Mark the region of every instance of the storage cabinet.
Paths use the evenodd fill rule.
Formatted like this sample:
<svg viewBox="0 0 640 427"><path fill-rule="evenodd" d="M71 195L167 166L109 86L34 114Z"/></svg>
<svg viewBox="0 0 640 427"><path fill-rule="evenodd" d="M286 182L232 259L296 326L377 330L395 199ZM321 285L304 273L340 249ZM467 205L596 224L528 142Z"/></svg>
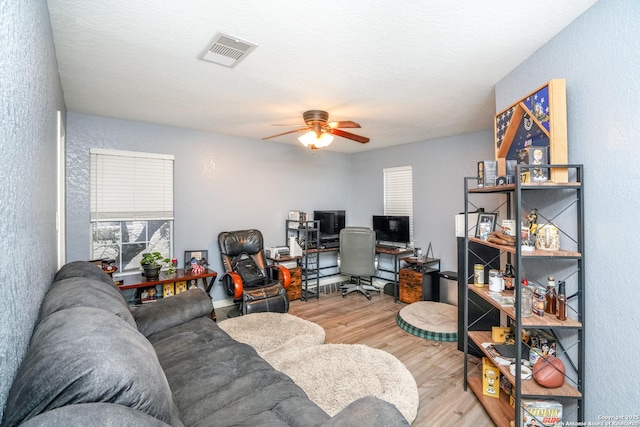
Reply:
<svg viewBox="0 0 640 427"><path fill-rule="evenodd" d="M560 249L553 251L537 249L530 251L522 250L522 235L516 232L516 246L497 245L474 237L463 237L462 277L467 280L464 287L464 384L474 392L497 426L523 426L523 400L528 399L556 400L563 404L562 422L584 422L584 370L585 366L584 321L584 286L585 282L584 259L584 234L583 165L536 165L543 168L568 170L570 178L567 183L542 182L513 184L493 187L471 188L469 184L478 181L476 177L465 177L465 229L469 229L469 214L485 194L499 194L503 202L497 209L506 218L515 220L516 224L527 224L526 215L533 207L538 211L538 230L543 225L552 224L559 228L561 239ZM557 355L564 362L566 373L564 384L557 388L545 388L532 379L521 379L521 363L515 363L515 375L510 372L509 366L498 364L487 347L492 341L492 330L474 330L475 323L470 319L471 303L475 298L484 301L487 315L498 314L507 324L498 326L512 326L515 332L515 355L526 353L530 346L520 339L525 331L541 330L555 338ZM474 245L499 250L501 260L515 265L513 306L489 291L488 286L480 287L474 286L468 260L479 252L473 250ZM523 317L521 280L525 278L546 287L546 276L554 276L557 280L566 282L567 306L567 319L563 321L548 313L540 316ZM468 367L472 345L492 360L512 387L513 408L506 393L500 393L500 399L484 395L481 370ZM520 176L520 169L532 165L517 165L516 176ZM492 262L493 258L480 260L485 266Z"/></svg>
<svg viewBox="0 0 640 427"><path fill-rule="evenodd" d="M407 303L411 303L419 301L439 301L439 269L433 268L425 268L416 270L415 268L401 268L399 274L399 298L401 302Z"/></svg>
<svg viewBox="0 0 640 427"><path fill-rule="evenodd" d="M291 279L289 287L287 290L287 296L290 301L294 300L301 299L302 293L301 268L302 267L298 266L293 268L289 268L290 276L291 274Z"/></svg>

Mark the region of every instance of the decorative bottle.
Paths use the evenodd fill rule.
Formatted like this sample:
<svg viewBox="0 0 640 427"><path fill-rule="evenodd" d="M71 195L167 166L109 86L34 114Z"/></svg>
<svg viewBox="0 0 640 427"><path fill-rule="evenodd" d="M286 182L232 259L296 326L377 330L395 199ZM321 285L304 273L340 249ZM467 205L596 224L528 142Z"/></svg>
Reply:
<svg viewBox="0 0 640 427"><path fill-rule="evenodd" d="M513 282L515 278L514 270L512 264L507 263L505 266L505 270L503 275L505 292L506 291L512 291L514 290L514 286Z"/></svg>
<svg viewBox="0 0 640 427"><path fill-rule="evenodd" d="M558 319L563 321L566 320L567 305L566 304L567 299L565 291L565 282L560 280L559 284L559 288L557 298L557 312L556 314Z"/></svg>
<svg viewBox="0 0 640 427"><path fill-rule="evenodd" d="M555 281L554 277L549 276L547 279L547 285L545 299L546 300L545 305L545 312L551 314L556 314L557 308L557 296L555 286Z"/></svg>

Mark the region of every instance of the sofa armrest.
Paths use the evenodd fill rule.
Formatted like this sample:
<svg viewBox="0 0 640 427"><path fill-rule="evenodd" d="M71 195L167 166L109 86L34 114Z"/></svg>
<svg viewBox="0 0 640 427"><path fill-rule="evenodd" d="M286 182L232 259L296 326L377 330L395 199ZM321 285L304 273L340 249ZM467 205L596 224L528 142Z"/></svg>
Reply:
<svg viewBox="0 0 640 427"><path fill-rule="evenodd" d="M132 313L137 325L139 331L146 337L203 316L210 316L213 310L212 302L209 296L201 289L192 289L173 296L161 299L155 302L143 305L133 310Z"/></svg>
<svg viewBox="0 0 640 427"><path fill-rule="evenodd" d="M284 289L288 289L290 285L291 279L291 274L289 270L285 267L281 265L277 264L273 264L267 267L267 268L275 272L275 277L272 277L272 279L278 280L280 275L282 277L281 281L280 281Z"/></svg>
<svg viewBox="0 0 640 427"><path fill-rule="evenodd" d="M383 426L387 427L400 426L411 426L406 419L393 404L373 396L366 396L355 401L350 404L333 417L322 424L321 427L348 427Z"/></svg>

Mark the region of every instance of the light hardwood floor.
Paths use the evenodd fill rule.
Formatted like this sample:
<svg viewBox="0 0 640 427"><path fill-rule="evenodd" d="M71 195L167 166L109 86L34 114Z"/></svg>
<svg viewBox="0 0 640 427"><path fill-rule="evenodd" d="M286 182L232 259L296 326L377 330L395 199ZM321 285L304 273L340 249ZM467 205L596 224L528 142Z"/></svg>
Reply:
<svg viewBox="0 0 640 427"><path fill-rule="evenodd" d="M368 300L362 295L353 293L342 299L340 292L326 294L321 293L319 299L312 299L306 302L298 300L290 303L289 313L319 324L326 330L326 343L357 343L384 350L398 358L407 368L415 378L418 388L420 401L417 415L412 425L417 427L430 426L468 426L478 427L494 425L472 392L463 390L463 353L457 350L457 342L440 342L428 340L409 334L396 325L396 314L407 304L395 303L392 296L372 294L372 300ZM475 359L471 367L480 361Z"/></svg>

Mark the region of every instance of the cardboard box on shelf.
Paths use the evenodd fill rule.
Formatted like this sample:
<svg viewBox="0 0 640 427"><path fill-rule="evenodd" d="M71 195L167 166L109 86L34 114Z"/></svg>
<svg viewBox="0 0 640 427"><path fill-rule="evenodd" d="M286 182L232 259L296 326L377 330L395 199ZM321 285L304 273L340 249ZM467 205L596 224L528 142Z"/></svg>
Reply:
<svg viewBox="0 0 640 427"><path fill-rule="evenodd" d="M478 187L488 187L496 185L497 169L497 161L485 160L477 162L477 167Z"/></svg>
<svg viewBox="0 0 640 427"><path fill-rule="evenodd" d="M558 426L560 421L562 418L562 404L554 400L538 400L522 399L521 404L521 411L522 427L538 426L553 427Z"/></svg>
<svg viewBox="0 0 640 427"><path fill-rule="evenodd" d="M464 214L456 214L455 217L455 237L465 237L464 230ZM476 227L479 213L468 213L468 224L469 228L467 231L467 235L472 237L475 236Z"/></svg>
<svg viewBox="0 0 640 427"><path fill-rule="evenodd" d="M529 332L530 338L530 358L529 360L532 365L536 362L539 356L556 355L556 339L550 334L544 330L534 329Z"/></svg>
<svg viewBox="0 0 640 427"><path fill-rule="evenodd" d="M498 368L493 364L489 358L483 357L482 361L483 383L483 395L490 396L490 397L499 398L500 388L500 372Z"/></svg>
<svg viewBox="0 0 640 427"><path fill-rule="evenodd" d="M548 147L530 146L518 151L517 156L517 164L528 164L532 165L541 164L549 164ZM549 179L549 168L538 168L532 167L530 168L522 168L520 171L520 183L544 182Z"/></svg>
<svg viewBox="0 0 640 427"><path fill-rule="evenodd" d="M493 326L492 329L492 341L495 343L504 343L506 340L510 332L510 328L508 327L503 327Z"/></svg>

